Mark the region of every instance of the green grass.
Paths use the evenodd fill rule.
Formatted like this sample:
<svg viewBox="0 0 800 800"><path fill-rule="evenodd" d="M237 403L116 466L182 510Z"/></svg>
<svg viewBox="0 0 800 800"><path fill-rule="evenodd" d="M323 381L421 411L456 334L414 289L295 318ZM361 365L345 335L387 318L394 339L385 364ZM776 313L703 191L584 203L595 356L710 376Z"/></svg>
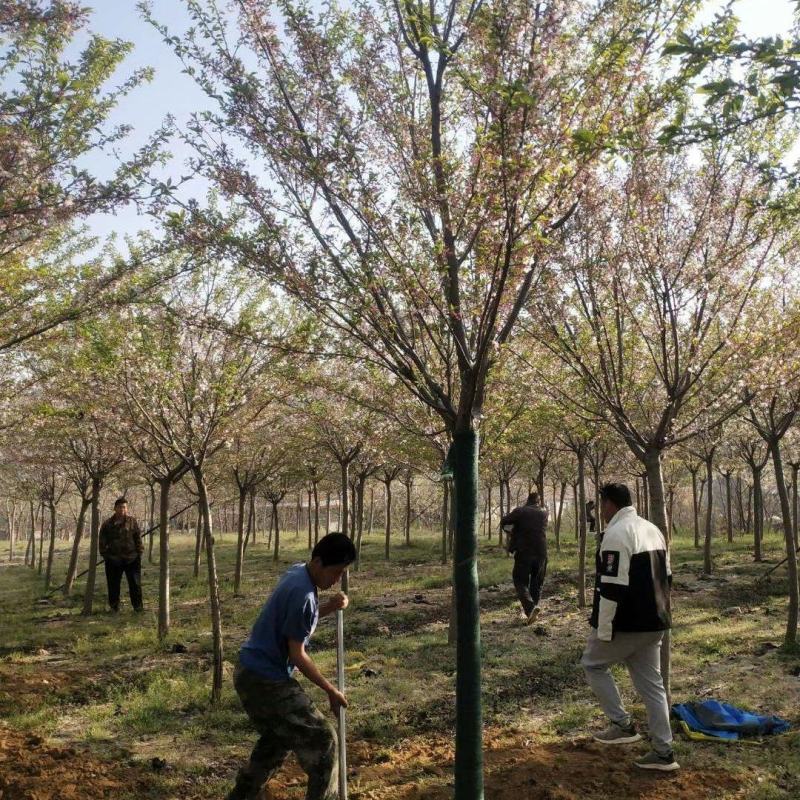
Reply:
<svg viewBox="0 0 800 800"><path fill-rule="evenodd" d="M193 542L189 536L173 536L172 587L172 629L166 642L158 642L155 632L157 565L144 565L144 596L148 612L136 617L127 606L118 617L104 613L104 581L99 574L94 617L80 616L82 583L76 584L76 597L41 604L41 578L20 564L0 569L0 593L5 607L0 627L0 714L10 726L89 745L102 755L110 742L136 763L161 754L176 766L170 774L156 777L149 798L168 798L184 780L193 782L193 797L220 797L255 737L240 708L229 678L239 647L278 575L291 563L305 558L304 535L297 539L285 534L280 562L276 565L261 538L247 552L241 597L233 597L233 536L217 537L227 676L221 704L210 708L210 628L204 568L197 580L192 576ZM407 737L452 734L454 719L454 650L447 642L451 567L441 565L438 534L415 531L413 547L394 546L390 563L383 562L383 533L367 541L361 571L351 573L351 607L347 613L349 735L387 748ZM779 569L772 581L755 586L754 579L767 565L754 565L746 538L729 545L715 541L716 567L722 580L702 580L702 553L683 535L674 542L672 560L676 586L673 666L675 699L690 699L709 689L712 695L789 717L797 725L799 680L788 673L800 663L797 654L773 650L759 657L754 651L766 641L781 644L786 611L785 578ZM585 611L576 609L575 542L565 536L560 554L551 549L544 621L548 635L540 636L519 625L510 577L512 561L492 544L481 542L484 709L487 725L535 728L545 737L573 736L601 723L600 714L586 687L577 661L587 631ZM798 738L784 737L757 748L716 748L716 759L759 776L747 798L786 798L800 796ZM325 673L334 674L334 631L330 619L321 622L311 651ZM45 673L59 678L49 691L1 692L7 678L34 680ZM709 747L679 744L682 760L700 765L712 756ZM765 543L765 559L773 563L783 554L780 537L770 534ZM642 713L626 675L619 671L622 691L635 713ZM62 548L57 552L56 575L65 573L67 552ZM172 653L175 643L187 646L188 654Z"/></svg>

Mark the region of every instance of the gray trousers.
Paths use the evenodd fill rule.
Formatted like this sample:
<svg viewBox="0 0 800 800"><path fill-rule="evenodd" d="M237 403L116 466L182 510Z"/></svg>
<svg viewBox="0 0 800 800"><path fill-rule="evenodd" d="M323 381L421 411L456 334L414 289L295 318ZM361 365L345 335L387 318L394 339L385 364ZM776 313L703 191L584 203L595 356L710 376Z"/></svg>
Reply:
<svg viewBox="0 0 800 800"><path fill-rule="evenodd" d="M631 718L624 708L616 685L610 671L610 665L617 663L625 663L634 686L644 701L653 749L658 753L664 755L671 753L672 734L669 717L669 706L660 671L660 647L664 632L617 632L610 643L597 639L597 631L592 627L581 661L588 682L599 702L602 709L612 722L624 727L630 724Z"/></svg>

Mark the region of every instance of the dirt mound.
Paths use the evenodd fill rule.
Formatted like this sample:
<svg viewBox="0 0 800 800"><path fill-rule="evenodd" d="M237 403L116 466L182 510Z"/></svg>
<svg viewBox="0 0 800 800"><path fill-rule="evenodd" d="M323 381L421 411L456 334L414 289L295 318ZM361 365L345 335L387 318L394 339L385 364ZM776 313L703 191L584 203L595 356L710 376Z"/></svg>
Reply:
<svg viewBox="0 0 800 800"><path fill-rule="evenodd" d="M111 764L98 761L85 751L69 747L55 747L47 745L40 737L23 734L0 727L0 800L110 800L139 787L144 791L147 787L146 780L129 767L118 763Z"/></svg>

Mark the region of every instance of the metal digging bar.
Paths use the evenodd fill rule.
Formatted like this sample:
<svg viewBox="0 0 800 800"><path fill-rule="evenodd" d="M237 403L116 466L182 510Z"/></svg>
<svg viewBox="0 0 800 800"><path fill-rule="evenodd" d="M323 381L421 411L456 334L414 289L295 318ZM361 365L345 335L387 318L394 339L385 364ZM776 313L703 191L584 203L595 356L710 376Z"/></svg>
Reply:
<svg viewBox="0 0 800 800"><path fill-rule="evenodd" d="M338 710L338 761L339 765L338 776L338 782L339 800L347 800L347 765L346 742L346 710L341 705ZM336 639L337 661L337 682L339 691L344 695L345 691L344 631L344 613L341 609L336 611ZM343 590L347 593L349 586L349 578L348 571L345 571L342 583Z"/></svg>

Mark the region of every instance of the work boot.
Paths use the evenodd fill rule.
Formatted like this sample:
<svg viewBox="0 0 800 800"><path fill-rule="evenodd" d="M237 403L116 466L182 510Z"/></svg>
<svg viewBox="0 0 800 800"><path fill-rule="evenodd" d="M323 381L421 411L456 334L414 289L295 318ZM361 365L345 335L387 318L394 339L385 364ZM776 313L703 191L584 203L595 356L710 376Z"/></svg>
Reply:
<svg viewBox="0 0 800 800"><path fill-rule="evenodd" d="M654 751L651 751L644 756L635 760L635 766L641 769L664 771L677 771L680 767L671 750L667 755L662 755Z"/></svg>
<svg viewBox="0 0 800 800"><path fill-rule="evenodd" d="M529 625L533 624L539 616L541 612L541 608L538 605L533 608L529 614L526 619L526 624Z"/></svg>
<svg viewBox="0 0 800 800"><path fill-rule="evenodd" d="M593 734L593 739L603 744L626 744L636 742L640 740L641 736L637 731L635 725L631 723L627 726L621 726L615 723L611 723L606 729L597 733Z"/></svg>
<svg viewBox="0 0 800 800"><path fill-rule="evenodd" d="M252 787L249 782L237 779L235 786L226 797L226 800L250 800L254 795L252 791Z"/></svg>

